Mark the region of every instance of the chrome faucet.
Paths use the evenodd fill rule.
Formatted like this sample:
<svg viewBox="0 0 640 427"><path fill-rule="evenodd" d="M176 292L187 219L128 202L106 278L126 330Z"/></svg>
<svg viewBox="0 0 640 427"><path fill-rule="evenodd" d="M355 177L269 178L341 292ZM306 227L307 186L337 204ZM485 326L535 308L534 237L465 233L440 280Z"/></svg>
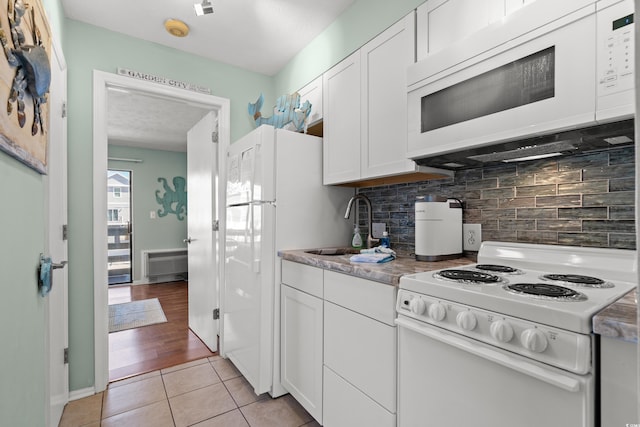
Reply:
<svg viewBox="0 0 640 427"><path fill-rule="evenodd" d="M366 248L373 248L374 244L379 242L379 239L374 239L372 236L372 208L370 200L366 196L361 194L357 194L350 199L348 203L345 215L345 219L349 219L353 202L356 200L363 200L367 207L368 211L368 221L367 232L368 232L366 244Z"/></svg>

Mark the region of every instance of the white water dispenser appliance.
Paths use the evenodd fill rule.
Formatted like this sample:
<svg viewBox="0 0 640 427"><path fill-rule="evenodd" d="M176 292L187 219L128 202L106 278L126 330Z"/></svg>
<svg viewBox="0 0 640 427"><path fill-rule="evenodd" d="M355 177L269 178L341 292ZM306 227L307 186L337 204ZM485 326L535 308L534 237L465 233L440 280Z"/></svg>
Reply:
<svg viewBox="0 0 640 427"><path fill-rule="evenodd" d="M417 196L415 206L415 256L417 261L437 261L462 257L462 205L460 200L437 195Z"/></svg>

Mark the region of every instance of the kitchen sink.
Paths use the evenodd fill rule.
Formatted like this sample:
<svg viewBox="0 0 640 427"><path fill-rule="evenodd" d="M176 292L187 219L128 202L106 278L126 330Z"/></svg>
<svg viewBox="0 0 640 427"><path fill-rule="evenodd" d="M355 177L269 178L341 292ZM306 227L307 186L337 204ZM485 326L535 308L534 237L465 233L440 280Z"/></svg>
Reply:
<svg viewBox="0 0 640 427"><path fill-rule="evenodd" d="M344 255L353 254L359 254L361 249L352 248L348 248L327 248L315 249L305 250L305 253L317 255L332 256Z"/></svg>

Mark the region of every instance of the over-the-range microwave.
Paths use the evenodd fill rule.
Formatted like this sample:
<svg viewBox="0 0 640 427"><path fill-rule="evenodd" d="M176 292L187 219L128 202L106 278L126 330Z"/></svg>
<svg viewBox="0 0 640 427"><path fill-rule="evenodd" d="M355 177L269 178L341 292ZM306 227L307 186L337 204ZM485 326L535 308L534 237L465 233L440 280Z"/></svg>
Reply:
<svg viewBox="0 0 640 427"><path fill-rule="evenodd" d="M634 112L634 4L633 0L537 0L468 38L413 65L408 70L408 155L418 163L429 164L429 157L481 147L491 147L507 142L515 157L525 155L513 141L522 141L544 135L633 118ZM559 138L547 138L548 143Z"/></svg>

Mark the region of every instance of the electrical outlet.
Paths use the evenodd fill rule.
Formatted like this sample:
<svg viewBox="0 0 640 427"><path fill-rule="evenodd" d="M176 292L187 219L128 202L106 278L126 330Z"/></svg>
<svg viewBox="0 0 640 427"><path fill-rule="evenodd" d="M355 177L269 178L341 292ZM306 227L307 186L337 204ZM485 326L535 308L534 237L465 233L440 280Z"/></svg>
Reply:
<svg viewBox="0 0 640 427"><path fill-rule="evenodd" d="M381 238L383 233L386 229L386 224L384 223L372 223L372 237L375 238Z"/></svg>
<svg viewBox="0 0 640 427"><path fill-rule="evenodd" d="M481 224L463 224L463 250L470 251L479 251L482 239L481 228Z"/></svg>

